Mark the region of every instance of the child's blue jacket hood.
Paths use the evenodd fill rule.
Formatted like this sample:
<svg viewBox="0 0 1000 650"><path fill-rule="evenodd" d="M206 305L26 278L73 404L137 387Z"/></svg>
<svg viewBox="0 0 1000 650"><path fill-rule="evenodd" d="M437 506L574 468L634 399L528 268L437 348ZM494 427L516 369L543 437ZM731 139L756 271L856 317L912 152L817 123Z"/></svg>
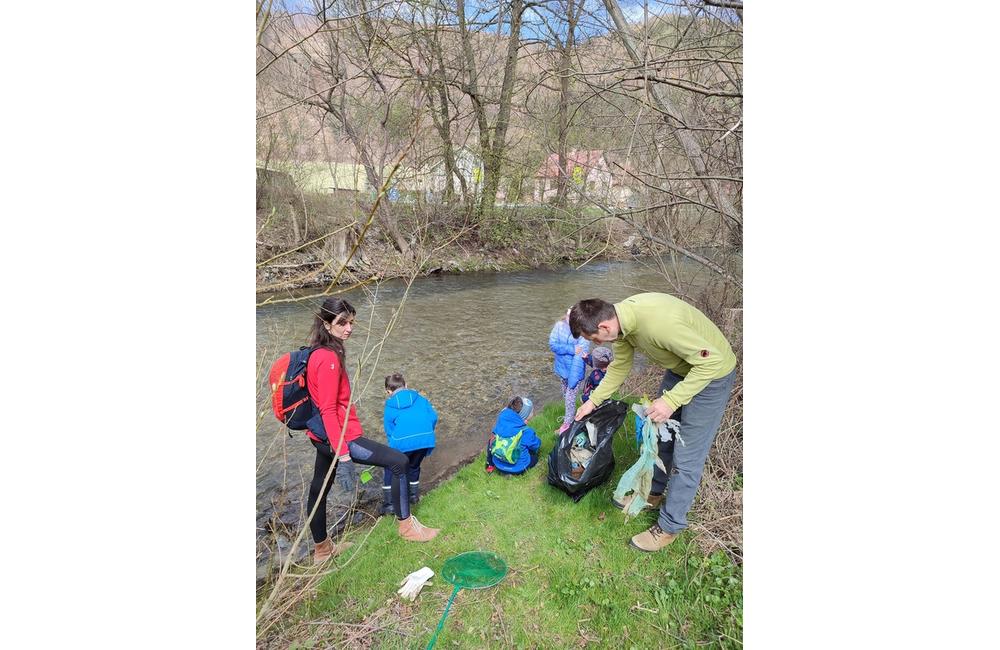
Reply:
<svg viewBox="0 0 1000 650"><path fill-rule="evenodd" d="M433 449L436 443L434 431L438 418L436 411L427 399L412 389L404 388L395 392L386 399L383 416L383 422L389 446L403 452L413 451L419 449Z"/></svg>

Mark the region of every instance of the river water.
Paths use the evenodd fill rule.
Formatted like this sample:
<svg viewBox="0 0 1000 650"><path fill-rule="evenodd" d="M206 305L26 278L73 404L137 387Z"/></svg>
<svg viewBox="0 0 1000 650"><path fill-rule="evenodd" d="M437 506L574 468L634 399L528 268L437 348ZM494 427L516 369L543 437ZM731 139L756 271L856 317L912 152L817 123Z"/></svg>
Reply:
<svg viewBox="0 0 1000 650"><path fill-rule="evenodd" d="M666 279L652 266L641 261L590 264L582 269L533 270L513 273L442 275L415 279L407 294L405 282L395 280L343 294L357 309L354 331L346 346L349 376L358 399L358 415L366 437L385 443L382 421L385 375L401 371L409 385L429 398L439 415L436 451L422 463L421 486L425 491L481 451L497 414L514 395L529 395L538 409L547 402L562 400L547 341L552 324L577 300L598 297L613 302L643 291L675 292ZM258 401L257 476L258 576L272 550L286 548L288 532L296 530L302 517L303 493L311 477L315 452L302 431L290 438L270 412L266 373L274 358L305 343L318 299L300 302L268 305L257 308ZM381 469L373 469L374 480L363 486L362 505L370 509L381 492ZM338 485L330 493L328 513L331 526L347 509ZM690 263L679 268L682 279L696 286L707 283L708 272ZM402 309L387 339L380 345L386 326L403 301ZM358 360L365 359L359 374Z"/></svg>

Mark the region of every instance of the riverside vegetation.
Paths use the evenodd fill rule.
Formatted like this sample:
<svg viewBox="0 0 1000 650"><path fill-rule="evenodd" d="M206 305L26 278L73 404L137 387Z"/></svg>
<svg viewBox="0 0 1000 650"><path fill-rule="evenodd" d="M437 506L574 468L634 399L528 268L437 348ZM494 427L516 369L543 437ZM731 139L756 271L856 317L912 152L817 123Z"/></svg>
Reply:
<svg viewBox="0 0 1000 650"><path fill-rule="evenodd" d="M290 178L278 183L270 176L259 179L257 205L257 293L265 294L326 285L335 279L341 284L441 272L507 271L585 263L597 260L624 260L663 253L661 249L626 222L604 216L597 208L546 206L502 206L476 220L469 205L443 206L414 202L393 207L403 231L410 233L410 256L400 256L377 223L366 231L364 225L371 215L353 196L298 191ZM693 217L676 221L676 239L691 247L713 246L715 234L706 220Z"/></svg>

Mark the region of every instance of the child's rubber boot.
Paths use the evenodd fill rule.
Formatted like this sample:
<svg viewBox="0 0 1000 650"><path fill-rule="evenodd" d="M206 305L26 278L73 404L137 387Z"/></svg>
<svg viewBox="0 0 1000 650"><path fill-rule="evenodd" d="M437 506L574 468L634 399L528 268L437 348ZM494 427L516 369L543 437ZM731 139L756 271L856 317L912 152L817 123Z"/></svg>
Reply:
<svg viewBox="0 0 1000 650"><path fill-rule="evenodd" d="M415 482L409 482L409 504L417 504L419 500L419 481Z"/></svg>
<svg viewBox="0 0 1000 650"><path fill-rule="evenodd" d="M419 542L428 542L435 538L440 531L437 529L427 527L420 523L415 516L411 514L407 519L399 521L398 526L399 536L408 541Z"/></svg>
<svg viewBox="0 0 1000 650"><path fill-rule="evenodd" d="M387 515L394 514L394 509L391 500L391 488L383 486L383 501L380 510L381 515Z"/></svg>

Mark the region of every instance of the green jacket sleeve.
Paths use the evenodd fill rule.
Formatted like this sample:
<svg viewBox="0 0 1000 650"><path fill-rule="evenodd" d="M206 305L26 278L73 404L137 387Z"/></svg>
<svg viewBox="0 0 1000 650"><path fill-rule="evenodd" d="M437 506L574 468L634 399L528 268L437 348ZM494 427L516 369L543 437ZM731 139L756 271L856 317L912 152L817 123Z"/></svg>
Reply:
<svg viewBox="0 0 1000 650"><path fill-rule="evenodd" d="M705 339L689 328L677 328L672 331L669 341L662 336L657 336L659 345L685 360L691 367L683 381L676 384L672 389L663 392L663 398L674 410L688 403L723 370L726 362L724 354Z"/></svg>
<svg viewBox="0 0 1000 650"><path fill-rule="evenodd" d="M634 350L631 344L624 340L617 340L612 344L613 360L607 369L607 373L598 386L590 395L589 401L598 406L616 391L629 375L633 364Z"/></svg>

